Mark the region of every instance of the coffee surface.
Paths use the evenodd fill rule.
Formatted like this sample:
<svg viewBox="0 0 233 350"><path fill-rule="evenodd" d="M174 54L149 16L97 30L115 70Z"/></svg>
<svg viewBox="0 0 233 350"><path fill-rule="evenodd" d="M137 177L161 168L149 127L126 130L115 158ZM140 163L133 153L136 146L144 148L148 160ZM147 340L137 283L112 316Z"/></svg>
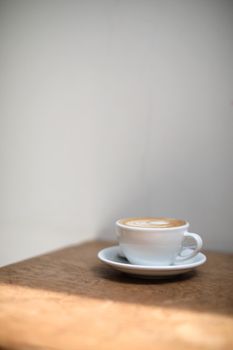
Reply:
<svg viewBox="0 0 233 350"><path fill-rule="evenodd" d="M182 226L186 224L186 221L178 219L173 218L159 217L142 217L138 218L128 218L119 220L119 223L128 226L132 227L151 228L169 228Z"/></svg>

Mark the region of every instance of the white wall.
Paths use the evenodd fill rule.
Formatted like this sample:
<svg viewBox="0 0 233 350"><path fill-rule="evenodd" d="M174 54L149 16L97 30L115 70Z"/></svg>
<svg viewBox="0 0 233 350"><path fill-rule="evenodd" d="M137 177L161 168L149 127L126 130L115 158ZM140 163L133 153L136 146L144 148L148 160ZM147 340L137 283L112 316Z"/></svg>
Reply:
<svg viewBox="0 0 233 350"><path fill-rule="evenodd" d="M118 217L132 215L170 215L190 219L193 229L202 233L208 249L233 250L233 237L231 232L232 186L232 139L231 135L233 107L233 47L232 43L233 25L233 7L230 1L48 1L0 1L0 68L1 72L0 91L0 147L1 151L0 198L0 263L4 264L68 244L96 237L113 237L113 221Z"/></svg>
<svg viewBox="0 0 233 350"><path fill-rule="evenodd" d="M152 70L153 80L153 85L150 102L150 135L148 145L150 151L147 166L148 181L150 188L149 200L150 214L164 214L170 216L187 218L191 223L190 231L199 232L203 235L206 248L220 250L233 251L233 233L232 226L233 204L233 51L233 1L164 1L156 31L157 39L151 53L155 63Z"/></svg>

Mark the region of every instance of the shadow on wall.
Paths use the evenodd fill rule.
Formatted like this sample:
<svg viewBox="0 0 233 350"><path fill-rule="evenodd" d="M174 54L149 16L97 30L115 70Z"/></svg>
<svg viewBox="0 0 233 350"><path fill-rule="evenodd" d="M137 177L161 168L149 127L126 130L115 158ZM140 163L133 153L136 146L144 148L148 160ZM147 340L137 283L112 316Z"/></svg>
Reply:
<svg viewBox="0 0 233 350"><path fill-rule="evenodd" d="M159 280L144 280L128 276L115 271L98 261L97 256L98 251L102 248L113 244L113 242L90 242L81 245L69 247L64 249L8 266L0 269L0 284L8 284L22 286L40 290L47 290L55 292L113 301L161 307L171 307L202 312L210 312L222 314L233 314L233 300L232 291L233 285L231 277L233 262L233 255L220 255L216 253L208 253L208 263L196 270L196 272L169 279ZM222 280L229 283L224 285L224 294L222 288L218 281Z"/></svg>

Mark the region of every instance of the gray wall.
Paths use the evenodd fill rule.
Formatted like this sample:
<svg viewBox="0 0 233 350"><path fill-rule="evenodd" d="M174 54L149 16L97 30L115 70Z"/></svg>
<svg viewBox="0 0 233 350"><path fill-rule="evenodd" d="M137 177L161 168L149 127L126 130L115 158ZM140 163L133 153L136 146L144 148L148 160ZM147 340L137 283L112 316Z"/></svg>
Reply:
<svg viewBox="0 0 233 350"><path fill-rule="evenodd" d="M202 233L206 248L233 251L233 235L231 229L231 217L233 204L232 187L232 154L233 80L233 3L229 1L64 1L10 1L0 1L0 71L0 145L1 155L0 191L0 263L4 264L65 245L96 237L113 238L113 222L118 217L132 215L166 215L186 218L192 223L191 230Z"/></svg>

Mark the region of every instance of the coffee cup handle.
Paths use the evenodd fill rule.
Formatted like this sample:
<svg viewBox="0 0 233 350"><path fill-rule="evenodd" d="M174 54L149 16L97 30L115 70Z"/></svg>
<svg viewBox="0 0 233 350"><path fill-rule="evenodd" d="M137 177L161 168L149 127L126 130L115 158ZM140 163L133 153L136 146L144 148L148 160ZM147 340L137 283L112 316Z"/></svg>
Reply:
<svg viewBox="0 0 233 350"><path fill-rule="evenodd" d="M188 237L191 238L195 241L195 247L190 254L183 256L181 254L184 249L183 246L181 251L175 260L177 262L187 260L195 256L201 249L203 244L202 239L199 235L195 233L185 232L184 234L184 238ZM188 248L190 247L185 247Z"/></svg>

